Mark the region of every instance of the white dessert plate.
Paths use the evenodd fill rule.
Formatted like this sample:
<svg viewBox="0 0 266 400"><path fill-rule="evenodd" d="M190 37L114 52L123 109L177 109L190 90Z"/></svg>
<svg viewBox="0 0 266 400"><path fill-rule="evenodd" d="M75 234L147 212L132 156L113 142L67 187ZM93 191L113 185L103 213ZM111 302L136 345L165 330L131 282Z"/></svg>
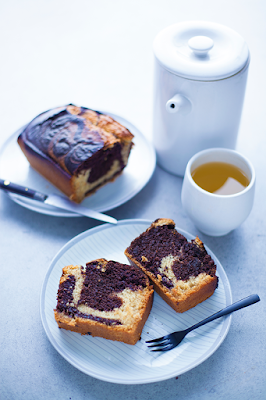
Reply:
<svg viewBox="0 0 266 400"><path fill-rule="evenodd" d="M149 181L154 171L156 163L156 158L155 151L152 145L136 127L126 120L114 114L103 111L128 128L134 135L134 145L131 152L128 163L122 174L113 182L107 184L82 202L82 205L96 211L103 212L119 206L129 200L139 192ZM17 144L17 138L23 127L10 137L4 144L0 150L0 177L47 194L55 193L63 195L60 191L51 184L31 167L26 158ZM44 214L62 217L80 217L80 215L38 202L12 193L8 193L11 199L22 206L37 212Z"/></svg>
<svg viewBox="0 0 266 400"><path fill-rule="evenodd" d="M217 266L217 274L219 278L219 285L212 297L185 313L178 314L155 293L153 306L142 332L141 340L134 346L101 338L84 335L58 328L53 311L56 306L57 291L63 267L70 264L83 264L97 258L104 258L124 263L128 262L123 251L130 245L131 241L150 226L151 221L143 220L124 220L115 225L105 224L91 229L80 234L67 243L54 258L48 270L42 287L40 307L41 317L44 329L51 343L60 354L71 364L84 373L104 381L122 384L141 384L161 381L181 375L202 363L216 351L223 341L228 333L231 321L231 316L223 317L195 330L186 337L181 344L174 349L164 353L154 353L149 350L145 341L154 338L185 328L196 323L232 303L232 296L229 282L225 272L215 255L206 247L207 251L213 258ZM176 229L190 240L194 237L178 228Z"/></svg>

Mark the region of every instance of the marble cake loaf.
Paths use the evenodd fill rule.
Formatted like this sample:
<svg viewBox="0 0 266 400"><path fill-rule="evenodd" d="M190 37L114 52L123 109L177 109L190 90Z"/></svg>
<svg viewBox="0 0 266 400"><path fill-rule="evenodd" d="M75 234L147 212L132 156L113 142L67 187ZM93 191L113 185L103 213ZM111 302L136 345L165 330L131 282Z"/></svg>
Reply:
<svg viewBox="0 0 266 400"><path fill-rule="evenodd" d="M132 145L133 135L129 130L109 116L86 108L68 105L44 112L31 121L24 129L18 138L18 144L33 168L42 175L72 200L79 203L86 197L108 182L114 180L123 170L127 164Z"/></svg>
<svg viewBox="0 0 266 400"><path fill-rule="evenodd" d="M140 267L147 275L153 283L155 291L175 310L181 313L190 309L210 297L214 292L218 284L218 278L216 275L216 266L210 255L208 255L203 244L198 237L190 242L175 229L175 224L173 220L160 218L153 222L149 228L132 242L129 247L124 251L131 264Z"/></svg>
<svg viewBox="0 0 266 400"><path fill-rule="evenodd" d="M123 342L129 344L135 344L140 338L143 327L149 315L152 306L153 298L153 287L150 285L148 277L137 267L103 259L99 259L87 263L85 267L71 265L63 268L63 272L60 280L57 298L57 304L54 314L59 327L71 331Z"/></svg>

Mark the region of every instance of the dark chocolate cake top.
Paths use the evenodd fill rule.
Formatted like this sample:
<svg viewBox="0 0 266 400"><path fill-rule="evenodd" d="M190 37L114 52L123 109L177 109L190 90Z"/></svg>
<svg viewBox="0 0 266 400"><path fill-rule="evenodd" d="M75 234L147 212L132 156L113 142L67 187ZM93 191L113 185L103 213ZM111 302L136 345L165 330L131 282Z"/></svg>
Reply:
<svg viewBox="0 0 266 400"><path fill-rule="evenodd" d="M35 118L27 125L22 133L21 133L24 143L35 151L56 160L65 171L72 174L79 168L82 163L98 151L104 147L104 140L100 133L101 129L94 124L90 124L84 116L88 111L92 111L96 117L102 114L83 107L76 107L68 104L68 106L60 107L44 112ZM78 110L78 113L71 113L73 109Z"/></svg>

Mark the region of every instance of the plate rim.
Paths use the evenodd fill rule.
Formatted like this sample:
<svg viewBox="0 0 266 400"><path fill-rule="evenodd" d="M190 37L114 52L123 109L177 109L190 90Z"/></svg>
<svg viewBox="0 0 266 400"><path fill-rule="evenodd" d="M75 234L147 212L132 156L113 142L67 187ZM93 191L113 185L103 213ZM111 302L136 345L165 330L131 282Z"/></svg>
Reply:
<svg viewBox="0 0 266 400"><path fill-rule="evenodd" d="M50 330L46 317L45 310L45 297L48 280L57 262L65 252L65 251L70 249L82 240L100 231L108 229L113 229L119 226L141 224L149 226L154 221L147 219L126 219L118 221L117 225L114 226L108 223L93 227L77 235L64 244L54 257L51 262L44 278L40 296L40 311L41 321L45 332L50 342L58 353L68 362L74 367L85 374L97 379L107 382L112 383L129 385L154 383L170 379L192 370L205 361L221 346L227 335L231 326L232 314L223 317L223 325L220 333L212 346L193 363L193 366L189 365L176 372L153 378L149 377L141 381L137 378L131 380L124 378L114 379L105 375L101 376L97 373L89 372L83 369L76 360L72 359L71 355L65 353L54 337ZM232 302L232 293L229 280L225 271L219 260L206 244L204 245L208 253L218 261L219 275L223 282L226 301ZM176 227L179 232L189 239L195 236L184 230L182 228Z"/></svg>
<svg viewBox="0 0 266 400"><path fill-rule="evenodd" d="M148 183L152 177L156 167L156 152L154 147L150 140L131 122L125 118L114 113L102 110L97 112L103 113L112 117L125 126L130 130L134 130L137 134L145 144L147 149L149 150L149 173L146 174L146 179L143 180L139 186L119 200L109 205L102 207L92 207L93 210L100 212L105 212L111 210L120 206L124 204L131 199L141 191ZM6 192L10 199L21 206L35 212L45 215L60 217L77 217L81 218L82 215L71 212L58 209L44 208L34 207L34 201L12 193ZM10 135L3 143L0 148L0 157L3 153L5 148L17 137L27 124L25 124ZM0 177L3 175L0 169ZM6 179L6 177L2 177L2 179ZM65 194L59 193L63 196ZM48 180L47 182L52 185ZM36 203L38 207L38 203L36 202ZM44 179L44 178L40 175Z"/></svg>

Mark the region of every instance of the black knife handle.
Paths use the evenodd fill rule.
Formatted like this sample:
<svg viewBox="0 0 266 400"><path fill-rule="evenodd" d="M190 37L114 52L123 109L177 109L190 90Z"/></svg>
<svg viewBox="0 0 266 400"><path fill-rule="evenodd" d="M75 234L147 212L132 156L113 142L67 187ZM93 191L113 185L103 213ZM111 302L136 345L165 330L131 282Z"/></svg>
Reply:
<svg viewBox="0 0 266 400"><path fill-rule="evenodd" d="M13 193L36 200L42 201L42 202L46 200L47 196L47 195L41 193L26 187L18 185L9 181L10 180L4 180L0 179L0 189L3 189L12 193Z"/></svg>

